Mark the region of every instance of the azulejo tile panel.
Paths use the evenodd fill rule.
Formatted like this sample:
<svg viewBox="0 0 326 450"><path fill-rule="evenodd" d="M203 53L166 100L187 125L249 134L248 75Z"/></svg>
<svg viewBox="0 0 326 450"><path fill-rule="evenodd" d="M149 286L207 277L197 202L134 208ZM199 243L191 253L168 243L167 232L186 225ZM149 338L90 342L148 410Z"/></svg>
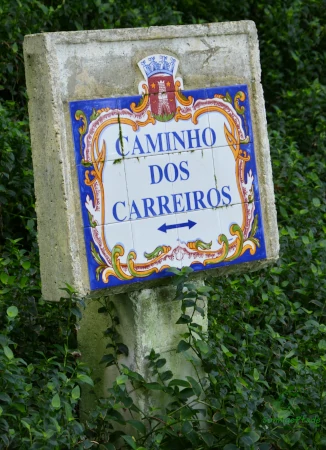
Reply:
<svg viewBox="0 0 326 450"><path fill-rule="evenodd" d="M167 55L150 55L138 63L145 79L139 85L139 95L117 98L77 101L70 102L72 127L84 225L91 290L169 276L169 267L191 266L196 271L266 258L253 133L251 120L248 89L246 85L206 88L188 91L184 89L183 80L176 76L179 61Z"/></svg>

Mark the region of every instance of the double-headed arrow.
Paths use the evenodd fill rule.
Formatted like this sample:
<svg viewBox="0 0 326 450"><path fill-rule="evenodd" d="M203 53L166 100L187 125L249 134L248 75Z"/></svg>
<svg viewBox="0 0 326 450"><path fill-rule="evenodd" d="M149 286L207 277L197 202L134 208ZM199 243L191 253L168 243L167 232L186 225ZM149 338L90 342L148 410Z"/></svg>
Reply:
<svg viewBox="0 0 326 450"><path fill-rule="evenodd" d="M190 220L187 222L179 224L168 225L164 224L162 226L158 228L158 230L166 233L168 230L177 228L188 227L190 229L196 225L196 222L194 222Z"/></svg>

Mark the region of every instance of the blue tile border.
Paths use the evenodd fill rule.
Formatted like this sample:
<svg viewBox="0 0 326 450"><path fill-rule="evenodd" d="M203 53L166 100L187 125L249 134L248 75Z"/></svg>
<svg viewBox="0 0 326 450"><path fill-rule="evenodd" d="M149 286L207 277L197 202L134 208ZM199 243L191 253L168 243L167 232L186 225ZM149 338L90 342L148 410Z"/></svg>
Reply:
<svg viewBox="0 0 326 450"><path fill-rule="evenodd" d="M91 187L85 185L84 180L86 170L92 171L92 166L86 168L82 163L82 152L85 148L83 139L88 130L89 125L94 115L94 111L101 110L106 108L115 109L127 109L131 111L130 106L132 102L137 105L141 99L140 95L115 98L101 99L74 101L70 102L70 110L72 125L72 133L75 151L76 170L78 175L84 231L91 290L95 290L113 286L117 286L172 276L166 268L161 272L150 275L144 278L135 277L131 280L122 280L111 275L109 284L96 279L96 269L98 265L91 254L91 244L92 240L89 216L85 204L85 200L88 194L93 199L93 193ZM239 106L237 108L244 132L249 138L249 142L241 144L241 149L247 152L251 159L246 162L245 178L250 170L254 175L254 200L256 204L255 214L258 218L258 227L255 236L260 242L260 247L257 247L255 254L251 255L248 250L234 261L223 262L204 266L200 263L191 266L195 271L199 271L264 259L266 258L266 253L259 192L258 177L255 156L253 132L250 110L250 101L247 85L237 85L229 86L206 88L194 90L183 90L182 93L185 97L192 96L195 100L212 98L216 95L223 95L224 101L232 101L239 92L243 92L244 96L240 96ZM81 138L80 130L83 124L85 131Z"/></svg>

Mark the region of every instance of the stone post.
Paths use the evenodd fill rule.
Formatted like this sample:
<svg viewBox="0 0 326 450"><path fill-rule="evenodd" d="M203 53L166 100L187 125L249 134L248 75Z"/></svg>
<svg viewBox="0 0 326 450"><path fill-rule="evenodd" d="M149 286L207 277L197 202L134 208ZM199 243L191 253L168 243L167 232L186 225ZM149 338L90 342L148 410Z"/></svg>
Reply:
<svg viewBox="0 0 326 450"><path fill-rule="evenodd" d="M107 318L97 313L96 297L110 297L115 304L121 323L121 335L130 352L124 362L146 376L145 356L152 348L167 358L167 365L177 377L183 377L192 370L175 351L183 327L175 324L179 316L180 304L174 300L174 289L166 271L167 267L195 267L194 278L201 278L206 271L213 276L262 268L277 259L279 246L263 91L260 81L259 47L255 24L251 21L132 29L49 33L25 36L24 50L34 171L43 298L56 302L62 295L60 288L69 282L88 302L79 333L79 340L84 359L103 380L97 392L103 395L115 376L112 370L98 365L107 345L102 333L107 328ZM158 181L153 178L138 196L147 212L141 217L124 217L126 206L141 183L149 174L147 168L158 164L158 157L162 162L160 173L165 175L167 190L158 193L153 190ZM141 150L135 138L136 132L145 138L151 128L154 134L147 144L152 146L154 163L143 163L147 171L136 178L131 176L141 170L136 157L123 147L134 138L134 149ZM104 211L105 200L121 191L126 195ZM154 149L163 134L168 152L163 155ZM166 87L167 92L158 94L155 81ZM169 132L178 136L173 147L168 139ZM179 171L180 179L167 171L169 166ZM205 185L205 204L199 188L197 182ZM147 198L153 189L152 197L161 201L153 212L154 199ZM156 99L159 94L165 106L158 109ZM85 393L84 407L89 409L90 401ZM146 409L150 403L150 399L140 399ZM105 173L105 181L101 177L107 166L113 170ZM167 207L167 198L173 207L173 215ZM186 150L182 132L189 140ZM208 321L206 315L202 322L205 330ZM117 183L109 185L114 173ZM154 235L162 237L162 242L156 242ZM179 159L187 153L187 161ZM107 235L113 240L106 242Z"/></svg>
<svg viewBox="0 0 326 450"><path fill-rule="evenodd" d="M191 363L187 361L184 354L175 352L181 335L186 332L186 325L175 325L181 314L180 301L174 300L176 288L172 285L163 287L142 290L129 293L113 295L103 299L114 303L120 322L118 329L122 341L129 349L129 356L120 355L119 361L144 377L147 381L151 381L146 357L152 349L167 361L164 370L171 370L175 378L186 379L186 376L191 376L196 379L205 375L201 367L196 368L197 374ZM94 378L101 378L101 382L96 386L96 394L100 397L105 397L109 388L119 374L114 365L105 369L105 364L98 364L103 355L109 351L105 349L107 341L103 336L103 332L110 324L110 319L106 316L97 312L101 304L95 299L89 299L87 303L86 309L78 335L83 361L94 369ZM141 409L147 412L157 397L149 397L147 392L137 391L134 400ZM83 394L82 409L84 414L90 411L94 403L94 397L89 388ZM207 304L201 304L206 313L204 318L199 314L195 312L195 321L203 327L203 331L207 331ZM197 286L202 285L204 281L196 281Z"/></svg>

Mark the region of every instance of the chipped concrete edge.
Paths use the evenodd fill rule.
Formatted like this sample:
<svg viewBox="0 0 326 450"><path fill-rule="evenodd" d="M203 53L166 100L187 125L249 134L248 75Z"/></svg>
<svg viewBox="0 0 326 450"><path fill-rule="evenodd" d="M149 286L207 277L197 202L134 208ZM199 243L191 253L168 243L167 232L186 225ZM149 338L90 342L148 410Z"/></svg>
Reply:
<svg viewBox="0 0 326 450"><path fill-rule="evenodd" d="M38 241L40 252L40 262L42 286L42 295L47 300L57 300L65 294L60 289L64 287L66 282L72 285L82 295L87 295L89 283L87 267L82 255L86 255L83 233L76 231L80 228L75 221L76 214L67 215L67 211L73 211L81 205L72 197L72 181L76 176L67 160L68 153L66 136L67 130L62 109L62 104L58 87L59 75L54 45L49 34L39 34L24 40L24 54L26 81L29 97L28 105L31 135L33 166L35 175L34 180L38 226ZM44 175L50 173L49 179ZM45 284L44 280L52 280Z"/></svg>
<svg viewBox="0 0 326 450"><path fill-rule="evenodd" d="M207 24L189 25L151 26L153 27L98 30L90 30L63 32L45 33L34 34L25 36L25 40L34 39L35 36L49 36L54 44L82 44L95 41L100 42L127 41L164 39L194 37L221 35L246 34L253 34L257 35L256 27L254 22L249 20L242 20L244 21L208 23Z"/></svg>

